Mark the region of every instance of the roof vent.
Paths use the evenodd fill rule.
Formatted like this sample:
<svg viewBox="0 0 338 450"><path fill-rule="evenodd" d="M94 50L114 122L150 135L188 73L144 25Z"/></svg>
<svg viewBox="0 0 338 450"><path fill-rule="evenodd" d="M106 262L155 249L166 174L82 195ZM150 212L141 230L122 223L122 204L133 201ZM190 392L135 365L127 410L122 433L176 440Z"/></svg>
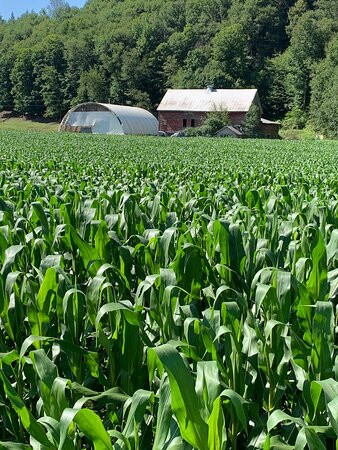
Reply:
<svg viewBox="0 0 338 450"><path fill-rule="evenodd" d="M207 85L207 91L210 92L214 92L217 90L215 89L213 84L209 84L211 85Z"/></svg>

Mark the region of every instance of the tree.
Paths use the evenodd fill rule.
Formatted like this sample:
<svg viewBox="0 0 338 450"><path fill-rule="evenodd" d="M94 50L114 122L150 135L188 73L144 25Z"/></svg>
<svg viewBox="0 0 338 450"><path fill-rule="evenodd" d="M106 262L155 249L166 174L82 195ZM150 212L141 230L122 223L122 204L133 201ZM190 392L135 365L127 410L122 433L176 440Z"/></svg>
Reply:
<svg viewBox="0 0 338 450"><path fill-rule="evenodd" d="M288 19L288 11L295 1L293 0L273 1L269 0L232 0L232 5L229 12L229 23L241 25L248 40L249 53L252 58L251 65L251 70L257 71L264 67L266 59L271 57L275 54L284 50L288 44L288 39L285 29Z"/></svg>
<svg viewBox="0 0 338 450"><path fill-rule="evenodd" d="M77 94L82 73L87 72L90 68L94 66L97 57L95 54L93 39L86 33L69 39L64 43L65 51L64 56L66 64L66 68L63 88L65 103L69 105L73 104Z"/></svg>
<svg viewBox="0 0 338 450"><path fill-rule="evenodd" d="M66 64L64 54L64 47L62 42L57 35L48 35L43 43L34 46L33 61L35 78L35 85L41 94L44 106L44 117L58 117L64 113L65 109L64 92L63 88L66 69Z"/></svg>
<svg viewBox="0 0 338 450"><path fill-rule="evenodd" d="M287 112L284 118L283 123L283 127L287 129L304 129L306 125L308 120L308 116L307 112L302 109L298 106L294 106L291 110Z"/></svg>
<svg viewBox="0 0 338 450"><path fill-rule="evenodd" d="M249 59L248 48L248 40L243 28L240 24L236 24L230 25L224 24L213 40L212 45L212 55L210 63L207 69L209 74L210 80L217 86L232 88L246 83L244 81L247 77L248 63Z"/></svg>
<svg viewBox="0 0 338 450"><path fill-rule="evenodd" d="M47 9L48 14L52 17L57 15L60 11L60 10L69 8L69 4L64 0L50 0Z"/></svg>
<svg viewBox="0 0 338 450"><path fill-rule="evenodd" d="M0 110L12 110L14 105L13 106L13 102L12 89L13 87L11 79L11 73L13 65L13 56L9 53L5 54L2 54L0 58Z"/></svg>
<svg viewBox="0 0 338 450"><path fill-rule="evenodd" d="M36 78L34 72L32 53L29 49L23 49L18 52L11 74L11 80L13 87L11 93L14 99L14 106L16 111L25 115L41 115L43 111L43 106L41 96L35 85Z"/></svg>
<svg viewBox="0 0 338 450"><path fill-rule="evenodd" d="M45 109L44 116L51 118L56 118L64 112L65 108L63 97L62 86L62 81L60 78L60 74L55 67L51 66L45 66L40 78L41 83L41 87L40 89Z"/></svg>
<svg viewBox="0 0 338 450"><path fill-rule="evenodd" d="M286 84L288 73L289 64L288 61L288 53L284 52L267 61L266 65L260 73L258 81L256 86L258 90L264 113L267 117L277 119L282 119L285 115L292 105L292 98Z"/></svg>
<svg viewBox="0 0 338 450"><path fill-rule="evenodd" d="M217 79L212 75L208 69L210 50L209 48L201 47L190 50L187 56L183 67L178 67L175 72L175 60L168 60L172 65L171 67L166 64L164 66L165 76L167 69L172 69L173 73L170 80L171 82L167 87L188 88L203 88L207 85L213 83L217 84Z"/></svg>
<svg viewBox="0 0 338 450"><path fill-rule="evenodd" d="M124 92L122 84L115 78L113 76L110 83L109 92L110 103L124 103Z"/></svg>
<svg viewBox="0 0 338 450"><path fill-rule="evenodd" d="M126 92L126 96L127 102L134 106L135 106L147 109L151 109L152 107L149 95L145 92L137 89L133 89Z"/></svg>
<svg viewBox="0 0 338 450"><path fill-rule="evenodd" d="M338 34L332 41L328 47L326 58L320 63L316 67L314 76L311 82L312 94L310 106L310 117L316 131L328 137L334 138L338 138Z"/></svg>
<svg viewBox="0 0 338 450"><path fill-rule="evenodd" d="M287 120L302 126L310 113L311 120L319 120L314 112L315 104L321 108L332 107L328 96L325 102L320 100L318 79L324 84L322 89L326 96L333 79L328 75L321 79L318 71L326 57L325 51L329 42L335 38L338 31L338 2L334 0L206 0L137 0L89 0L84 9L70 8L66 0L50 0L48 12L28 13L8 21L0 21L0 104L14 103L19 112L60 116L60 108L66 108L78 101L98 100L137 104L155 110L166 88L202 88L211 83L220 88L258 88L264 111L268 117L283 118L287 113Z"/></svg>
<svg viewBox="0 0 338 450"><path fill-rule="evenodd" d="M247 112L243 127L244 134L248 137L254 137L258 136L259 132L260 124L260 111L257 105L253 103L250 107L249 111Z"/></svg>
<svg viewBox="0 0 338 450"><path fill-rule="evenodd" d="M224 110L218 110L212 111L208 113L206 118L201 126L197 128L189 128L184 131L187 136L204 136L211 137L215 135L219 130L230 123L228 111Z"/></svg>
<svg viewBox="0 0 338 450"><path fill-rule="evenodd" d="M107 102L109 94L108 84L102 72L97 68L92 68L87 71L82 73L80 79L79 86L75 103L79 103L91 101L98 102Z"/></svg>
<svg viewBox="0 0 338 450"><path fill-rule="evenodd" d="M289 9L288 17L289 21L289 23L286 28L287 33L291 36L292 36L293 32L294 29L297 24L298 21L302 16L305 12L309 10L309 6L307 1L305 0L297 0L294 6Z"/></svg>

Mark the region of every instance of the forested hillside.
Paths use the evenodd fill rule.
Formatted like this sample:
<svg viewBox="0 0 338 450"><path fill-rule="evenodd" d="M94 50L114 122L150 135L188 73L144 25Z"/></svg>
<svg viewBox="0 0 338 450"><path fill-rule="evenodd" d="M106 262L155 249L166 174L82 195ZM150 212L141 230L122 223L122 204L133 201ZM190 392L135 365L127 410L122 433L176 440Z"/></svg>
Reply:
<svg viewBox="0 0 338 450"><path fill-rule="evenodd" d="M73 104L88 100L116 102L142 106L154 111L167 88L201 88L211 83L220 88L258 88L266 117L282 119L291 127L303 127L309 120L316 130L329 137L338 137L338 1L332 0L89 0L83 9L71 8L61 1L53 2L55 7L42 12L26 14L19 18L0 22L0 110L12 110L24 114L58 118Z"/></svg>

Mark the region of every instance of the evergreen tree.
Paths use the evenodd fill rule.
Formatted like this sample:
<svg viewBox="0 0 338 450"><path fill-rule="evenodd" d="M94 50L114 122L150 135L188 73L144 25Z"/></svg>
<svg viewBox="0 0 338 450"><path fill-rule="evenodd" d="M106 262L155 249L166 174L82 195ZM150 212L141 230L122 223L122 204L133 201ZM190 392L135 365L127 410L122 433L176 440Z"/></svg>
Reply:
<svg viewBox="0 0 338 450"><path fill-rule="evenodd" d="M41 86L41 92L45 110L44 115L46 117L54 118L59 117L65 112L65 107L63 98L62 85L62 75L58 72L56 68L52 66L45 66L40 78Z"/></svg>
<svg viewBox="0 0 338 450"><path fill-rule="evenodd" d="M17 55L11 74L11 80L13 87L11 93L14 99L14 108L18 113L26 115L41 115L43 108L42 100L39 91L35 89L35 78L32 52L28 49L22 49Z"/></svg>
<svg viewBox="0 0 338 450"><path fill-rule="evenodd" d="M315 129L319 134L323 134L327 137L338 138L338 35L329 45L326 58L322 62L317 65L314 76L311 82L312 94L310 108L310 116Z"/></svg>
<svg viewBox="0 0 338 450"><path fill-rule="evenodd" d="M256 104L252 104L248 112L247 112L243 127L243 129L245 136L250 137L256 137L259 135L260 121L260 111L257 105Z"/></svg>
<svg viewBox="0 0 338 450"><path fill-rule="evenodd" d="M0 58L0 110L13 110L13 102L12 89L13 87L11 77L11 72L13 64L13 56L10 53L6 54L2 54Z"/></svg>
<svg viewBox="0 0 338 450"><path fill-rule="evenodd" d="M63 86L66 69L66 63L64 57L64 47L62 42L57 35L48 35L43 43L34 47L33 63L34 67L34 73L36 77L35 81L35 85L41 94L45 110L44 117L57 117L61 115L65 112L65 106Z"/></svg>

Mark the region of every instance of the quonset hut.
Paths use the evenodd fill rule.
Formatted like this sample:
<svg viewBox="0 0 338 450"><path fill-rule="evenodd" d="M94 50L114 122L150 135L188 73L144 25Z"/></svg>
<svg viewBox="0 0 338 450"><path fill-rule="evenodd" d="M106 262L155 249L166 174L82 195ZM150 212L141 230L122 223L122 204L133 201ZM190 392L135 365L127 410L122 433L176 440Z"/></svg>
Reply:
<svg viewBox="0 0 338 450"><path fill-rule="evenodd" d="M82 133L130 135L157 135L158 131L158 121L151 113L141 108L135 107L89 102L74 106L64 117L60 124L59 131L65 131Z"/></svg>

